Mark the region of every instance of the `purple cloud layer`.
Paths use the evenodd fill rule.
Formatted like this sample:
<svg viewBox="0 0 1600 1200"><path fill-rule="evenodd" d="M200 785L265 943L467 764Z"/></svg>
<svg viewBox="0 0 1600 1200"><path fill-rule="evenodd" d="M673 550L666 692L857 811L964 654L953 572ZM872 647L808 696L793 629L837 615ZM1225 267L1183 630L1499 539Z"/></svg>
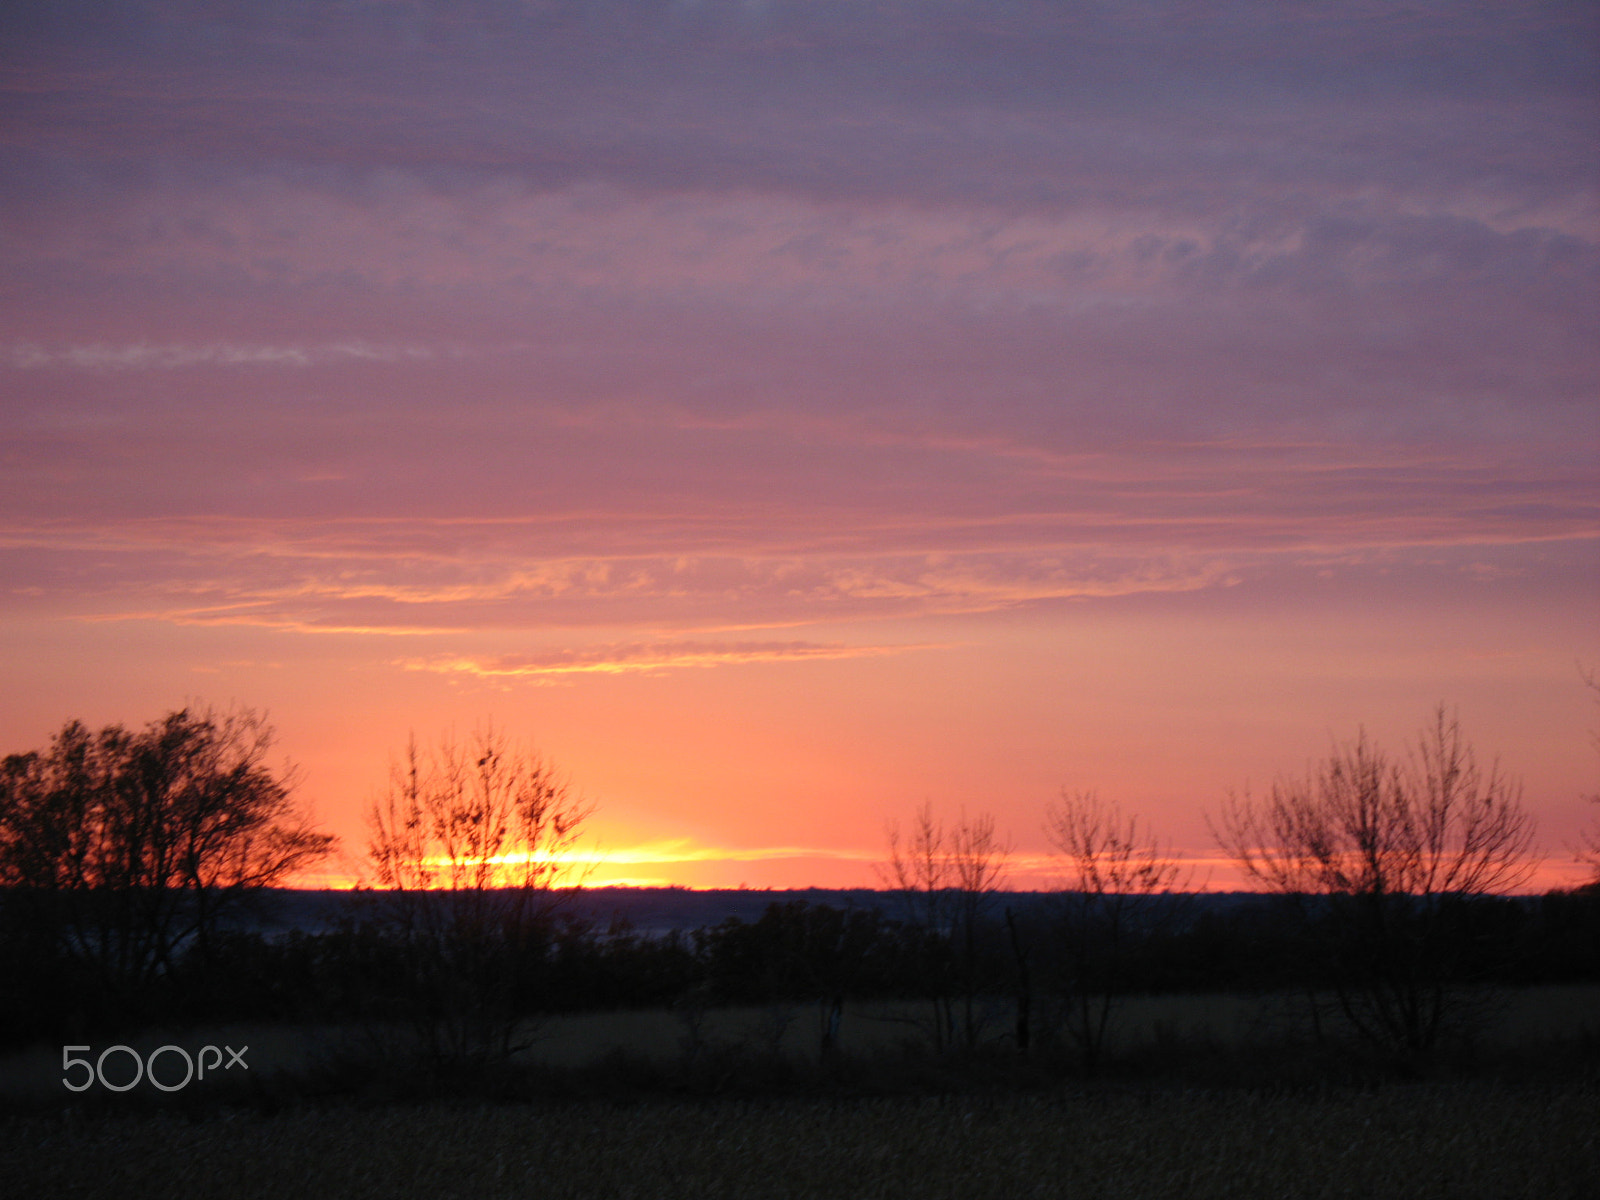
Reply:
<svg viewBox="0 0 1600 1200"><path fill-rule="evenodd" d="M20 4L0 16L0 556L9 583L0 611L345 629L732 628L1001 609L1081 598L1220 588L1289 568L1311 573L1379 560L1592 579L1600 524L1600 349L1596 10L1558 3L1337 4L707 3Z"/></svg>

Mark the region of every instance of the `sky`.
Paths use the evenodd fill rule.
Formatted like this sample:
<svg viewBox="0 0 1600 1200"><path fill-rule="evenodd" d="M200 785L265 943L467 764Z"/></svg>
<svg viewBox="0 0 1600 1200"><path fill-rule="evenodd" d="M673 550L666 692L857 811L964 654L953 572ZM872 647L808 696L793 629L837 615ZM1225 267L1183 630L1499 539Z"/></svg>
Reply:
<svg viewBox="0 0 1600 1200"><path fill-rule="evenodd" d="M1207 830L1226 797L1300 775L1361 730L1399 757L1442 703L1540 821L1540 887L1579 881L1570 849L1598 811L1600 706L1583 678L1600 664L1600 11L1588 3L1493 0L1046 3L1021 0L236 0L16 0L0 10L0 751L40 748L68 720L139 725L188 703L265 709L305 802L344 848L317 881L365 878L366 815L404 744L493 726L537 748L590 803L594 881L734 887L874 886L891 824L927 803L948 822L990 813L1011 848L1014 887L1050 882L1045 812L1064 793L1091 791L1137 815L1212 888L1240 885Z"/></svg>

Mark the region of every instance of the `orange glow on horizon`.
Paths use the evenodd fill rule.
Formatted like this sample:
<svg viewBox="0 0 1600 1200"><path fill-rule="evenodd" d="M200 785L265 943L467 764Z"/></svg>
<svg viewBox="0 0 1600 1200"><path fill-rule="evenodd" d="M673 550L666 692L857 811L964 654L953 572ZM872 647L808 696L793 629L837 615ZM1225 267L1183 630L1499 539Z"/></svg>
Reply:
<svg viewBox="0 0 1600 1200"><path fill-rule="evenodd" d="M812 887L828 890L892 890L881 872L886 860L881 852L862 850L824 850L796 847L765 847L738 849L693 843L688 839L666 839L613 850L584 849L534 857L534 861L563 863L552 888L679 888L698 891L741 890L800 891ZM1176 855L1176 861L1192 875L1181 890L1198 893L1263 892L1244 877L1233 860L1216 854ZM1062 888L1062 863L1054 855L1012 853L1007 859L1000 892L1044 892ZM1588 879L1580 865L1560 859L1540 861L1527 881L1511 895L1532 895L1579 886ZM349 890L375 886L369 877L347 867L302 871L286 885L301 890ZM774 882L750 867L787 861L820 867L825 875L815 883ZM493 863L528 863L528 855L514 854L494 857ZM687 867L701 866L711 869L710 878ZM445 865L444 860L432 859L430 864Z"/></svg>

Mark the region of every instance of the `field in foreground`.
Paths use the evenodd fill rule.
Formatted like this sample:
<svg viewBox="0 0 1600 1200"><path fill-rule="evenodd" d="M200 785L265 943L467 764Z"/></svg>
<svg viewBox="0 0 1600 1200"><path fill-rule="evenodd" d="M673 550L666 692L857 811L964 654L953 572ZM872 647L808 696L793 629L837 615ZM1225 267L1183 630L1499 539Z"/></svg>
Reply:
<svg viewBox="0 0 1600 1200"><path fill-rule="evenodd" d="M827 1084L818 1066L821 1010L813 1003L703 1009L650 1009L566 1014L528 1023L519 1035L532 1043L513 1065L571 1074L592 1095L633 1094L647 1074L657 1090L681 1088L695 1075L686 1059L697 1044L704 1076L720 1061L732 1076L742 1093L771 1091L774 1060L783 1059L777 1077ZM1128 997L1111 1027L1104 1073L1116 1079L1206 1085L1243 1081L1259 1085L1347 1081L1383 1073L1357 1052L1312 1053L1297 996L1238 993ZM149 1030L121 1037L143 1058L169 1042L197 1055L205 1044L248 1047L248 1073L225 1074L220 1092L198 1082L182 1094L203 1103L260 1083L279 1095L360 1091L362 1069L375 1051L394 1053L404 1036L376 1028L267 1022ZM1592 1081L1600 1077L1600 986L1556 984L1486 994L1470 1053L1452 1044L1444 1060L1465 1074L1526 1081L1534 1077ZM923 1060L944 1090L953 1080L929 1046L926 1002L847 1003L838 1033L846 1080L870 1091L895 1090L907 1064ZM0 1111L52 1109L75 1100L65 1088L61 1043L56 1041L0 1055ZM1012 1014L1007 1002L984 1003L986 1046L999 1051ZM87 1098L109 1103L162 1100L147 1079L122 1099L95 1088ZM1071 1068L1071 1053L1042 1046L1039 1067L1047 1075ZM998 1052L989 1058L1035 1081L1029 1062ZM907 1041L922 1048L908 1056L897 1053ZM92 1055L119 1038L97 1041ZM613 1055L629 1067L619 1073Z"/></svg>
<svg viewBox="0 0 1600 1200"><path fill-rule="evenodd" d="M836 1100L590 1102L564 1105L316 1107L263 1116L228 1110L198 1119L170 1113L28 1116L0 1122L0 1177L11 1196L230 1197L380 1197L701 1198L986 1197L1238 1197L1571 1198L1600 1196L1600 1094L1587 1087L1513 1087L1455 1082L1274 1094L1228 1091L1097 1089L1018 1095Z"/></svg>

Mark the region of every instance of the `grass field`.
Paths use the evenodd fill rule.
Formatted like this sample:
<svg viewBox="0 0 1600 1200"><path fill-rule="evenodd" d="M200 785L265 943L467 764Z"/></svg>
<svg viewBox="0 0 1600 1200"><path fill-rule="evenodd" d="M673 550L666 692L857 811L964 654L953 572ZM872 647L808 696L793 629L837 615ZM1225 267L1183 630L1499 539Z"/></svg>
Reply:
<svg viewBox="0 0 1600 1200"><path fill-rule="evenodd" d="M1326 1061L1301 1070L1305 1048L1266 1053L1284 1034L1285 1000L1268 996L1161 997L1130 1001L1109 1078L1086 1084L1040 1058L1020 1059L1000 1045L989 1055L960 1061L896 1050L916 1038L921 1005L863 1005L846 1013L843 1055L825 1070L816 1065L817 1014L809 1006L588 1014L549 1021L507 1090L487 1075L457 1086L377 1073L351 1030L239 1026L125 1039L144 1055L161 1044L249 1046L249 1068L165 1096L144 1085L128 1093L63 1091L60 1047L42 1047L0 1062L0 1197L32 1197L634 1197L903 1197L1231 1197L1580 1198L1600 1197L1599 987L1530 989L1504 997L1482 1035L1491 1068L1444 1069L1424 1081L1334 1085ZM1267 1054L1263 1071L1248 1070L1252 1054Z"/></svg>
<svg viewBox="0 0 1600 1200"><path fill-rule="evenodd" d="M526 1066L578 1072L612 1058L669 1070L694 1052L713 1056L735 1050L754 1058L816 1064L820 1045L817 1007L799 1004L686 1012L665 1009L577 1014L543 1020L526 1031L532 1046L519 1059ZM1161 1074L1167 1061L1210 1056L1211 1061L1244 1060L1294 1035L1293 998L1225 994L1129 998L1117 1022L1111 1048L1124 1064L1139 1062L1139 1075ZM251 1082L328 1070L328 1062L358 1060L386 1047L382 1030L276 1025L237 1025L186 1031L153 1030L124 1040L143 1056L169 1042L196 1054L203 1044L247 1047ZM1600 1046L1600 986L1582 985L1523 989L1490 998L1478 1045L1501 1063L1562 1053L1560 1046L1583 1042ZM849 1005L841 1026L840 1053L858 1059L885 1058L907 1043L925 1043L926 1004L905 1002ZM61 1047L41 1046L0 1059L0 1103L13 1108L52 1107L71 1099L62 1086ZM989 1030L997 1035L1006 1029L1009 1008L997 1003ZM238 1091L244 1072L221 1075L221 1094ZM130 1092L129 1099L161 1098L147 1082Z"/></svg>
<svg viewBox="0 0 1600 1200"><path fill-rule="evenodd" d="M1591 1089L1429 1083L1301 1093L1106 1089L1026 1095L839 1100L588 1102L563 1105L312 1107L267 1116L230 1112L198 1119L172 1114L16 1116L0 1124L0 1176L8 1196L285 1198L321 1197L606 1198L934 1198L1163 1197L1295 1200L1325 1197L1588 1200L1600 1194L1600 1097Z"/></svg>

